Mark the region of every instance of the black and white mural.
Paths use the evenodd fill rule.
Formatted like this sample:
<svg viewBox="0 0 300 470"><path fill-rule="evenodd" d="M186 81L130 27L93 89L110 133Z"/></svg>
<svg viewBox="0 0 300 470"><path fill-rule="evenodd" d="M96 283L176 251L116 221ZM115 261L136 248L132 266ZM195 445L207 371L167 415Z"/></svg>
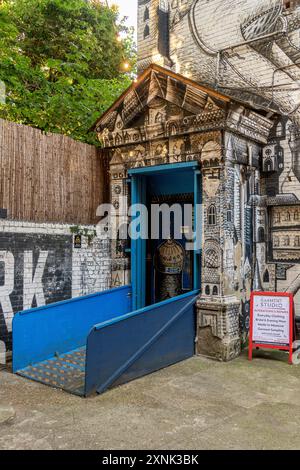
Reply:
<svg viewBox="0 0 300 470"><path fill-rule="evenodd" d="M138 33L139 47L138 67L140 71L146 68L152 62L165 66L171 66L175 72L219 89L228 94L254 105L270 108L282 114L287 114L299 124L300 120L299 92L300 94L299 77L300 40L299 38L300 12L299 1L265 0L171 0L162 2L158 0L139 0L139 29ZM162 33L157 11L162 3L169 16L169 34L164 36L169 42L164 54L159 47ZM149 33L145 38L143 32L145 25L149 25ZM144 11L150 10L150 18L144 20Z"/></svg>
<svg viewBox="0 0 300 470"><path fill-rule="evenodd" d="M58 301L69 299L72 295L72 236L62 235L53 235L22 233L0 233L0 341L5 343L7 349L11 349L11 324L13 316L16 312L49 304Z"/></svg>
<svg viewBox="0 0 300 470"><path fill-rule="evenodd" d="M251 143L227 133L225 140L225 175L227 186L226 201L222 201L225 239L212 232L211 238L215 244L214 251L224 249L224 264L221 278L225 279L226 291L231 293L241 302L240 315L240 328L242 336L246 341L249 324L249 295L251 290L290 291L295 295L296 316L300 317L300 85L300 2L281 0L170 0L163 3L169 15L168 57L158 53L159 23L156 17L159 0L139 0L139 28L143 28L143 11L150 7L149 34L146 39L139 33L139 48L138 67L141 72L153 62L165 67L171 67L173 71L197 82L224 93L234 99L238 99L241 105L249 105L272 123L265 137L265 142L260 148L252 144L257 138L262 121L256 116L256 127L251 136ZM203 273L204 289L207 294L217 285L216 280L211 284L213 274L210 257L204 263ZM211 240L205 240L204 253L211 252ZM217 228L219 208L217 203L216 208ZM242 109L236 107L236 117ZM211 314L211 324L217 323ZM204 180L204 197L206 189Z"/></svg>
<svg viewBox="0 0 300 470"><path fill-rule="evenodd" d="M12 323L13 317L17 312L80 296L102 291L110 287L111 267L109 241L106 234L98 232L91 241L85 236L81 236L81 245L75 244L76 234L70 233L75 228L65 224L45 224L2 220L0 224L0 364L5 364L10 356L12 348ZM86 226L87 230L95 230L95 226Z"/></svg>

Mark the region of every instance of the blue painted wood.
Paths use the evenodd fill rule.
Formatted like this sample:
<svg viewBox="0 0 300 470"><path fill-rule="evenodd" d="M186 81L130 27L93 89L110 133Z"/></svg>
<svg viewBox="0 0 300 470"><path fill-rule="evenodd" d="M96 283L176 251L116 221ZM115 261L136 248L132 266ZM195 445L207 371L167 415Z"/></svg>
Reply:
<svg viewBox="0 0 300 470"><path fill-rule="evenodd" d="M193 162L187 162L130 169L128 173L131 178L131 199L132 205L141 204L146 205L146 189L148 185L155 187L156 194L171 194L191 192L194 190L194 203L201 202L202 193L201 190L201 175L199 169L199 163L195 161ZM131 260L132 276L133 302L132 300L133 309L136 310L144 307L146 303L146 240L140 239L131 239ZM201 280L200 269L201 258L198 255L202 252L195 253L194 258L194 289L199 289ZM201 234L197 225L198 238L201 238Z"/></svg>
<svg viewBox="0 0 300 470"><path fill-rule="evenodd" d="M138 242L135 238L131 238L131 272L132 294L132 307L135 311L137 307L137 270L138 248ZM131 204L134 205L138 203L138 187L137 189L138 179L133 175L131 182Z"/></svg>
<svg viewBox="0 0 300 470"><path fill-rule="evenodd" d="M168 196L180 194L189 194L193 192L194 181L194 177L193 168L184 168L179 171L173 171L169 173L164 173L149 175L146 177L147 181L148 193L151 195L159 196L168 195Z"/></svg>
<svg viewBox="0 0 300 470"><path fill-rule="evenodd" d="M194 252L194 289L201 289L201 255L202 251L201 247L202 233L202 217L199 213L197 208L202 202L202 180L201 173L198 169L194 173L194 205L195 209L194 226L194 231L196 234L196 246Z"/></svg>
<svg viewBox="0 0 300 470"><path fill-rule="evenodd" d="M142 227L140 227L140 234L139 238L134 237L131 241L131 250L132 256L131 260L132 276L133 302L132 300L133 310L136 310L145 306L146 298L146 239L142 237ZM145 179L142 175L138 177L132 177L132 185L131 183L132 191L132 206L141 204L146 205L146 186ZM132 221L141 216L139 214L132 218ZM147 223L148 221L143 222Z"/></svg>
<svg viewBox="0 0 300 470"><path fill-rule="evenodd" d="M143 308L146 304L146 261L147 241L145 237L140 239L140 259L138 275L139 277L139 285L140 297L139 301L138 308ZM141 177L141 189L140 187L141 194L141 199L142 203L146 206L146 190L145 177ZM148 217L143 223L147 226L148 224Z"/></svg>
<svg viewBox="0 0 300 470"><path fill-rule="evenodd" d="M131 286L126 286L96 294L69 300L17 313L13 320L13 371L15 372L26 367L78 348L85 346L88 333L95 324L120 316L132 311L131 294Z"/></svg>
<svg viewBox="0 0 300 470"><path fill-rule="evenodd" d="M194 306L199 291L195 291L137 311L101 324L94 327L88 337L87 345L85 394L87 396L95 392L102 393L109 388L132 380L188 358L194 355L195 325L195 315Z"/></svg>

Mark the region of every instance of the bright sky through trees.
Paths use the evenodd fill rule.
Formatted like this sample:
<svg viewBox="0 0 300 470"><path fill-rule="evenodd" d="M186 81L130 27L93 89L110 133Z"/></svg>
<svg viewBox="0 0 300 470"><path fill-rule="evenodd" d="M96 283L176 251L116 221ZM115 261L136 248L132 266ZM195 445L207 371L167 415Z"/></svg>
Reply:
<svg viewBox="0 0 300 470"><path fill-rule="evenodd" d="M134 26L136 30L137 16L137 0L109 0L110 5L111 4L117 4L119 7L121 16L126 16L128 17L127 24L129 26Z"/></svg>

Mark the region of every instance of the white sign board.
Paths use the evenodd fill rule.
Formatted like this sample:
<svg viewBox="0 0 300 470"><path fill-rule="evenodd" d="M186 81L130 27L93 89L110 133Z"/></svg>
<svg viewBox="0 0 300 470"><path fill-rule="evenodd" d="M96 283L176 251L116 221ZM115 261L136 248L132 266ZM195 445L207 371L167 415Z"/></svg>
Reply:
<svg viewBox="0 0 300 470"><path fill-rule="evenodd" d="M289 297L269 296L266 295L262 296L257 295L253 299L253 333L252 340L254 343L263 344L289 345L290 341L290 301Z"/></svg>

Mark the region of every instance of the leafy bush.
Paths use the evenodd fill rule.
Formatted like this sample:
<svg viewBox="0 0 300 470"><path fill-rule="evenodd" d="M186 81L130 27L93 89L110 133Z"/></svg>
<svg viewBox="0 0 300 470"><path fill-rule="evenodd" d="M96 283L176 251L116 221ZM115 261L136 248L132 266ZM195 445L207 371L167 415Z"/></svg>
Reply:
<svg viewBox="0 0 300 470"><path fill-rule="evenodd" d="M118 12L115 7L109 7L96 0L3 0L0 4L0 78L6 86L6 103L0 105L0 117L6 119L36 127L44 131L62 133L81 141L93 144L97 143L94 133L88 131L100 114L130 85L135 65L135 50L132 30L124 27L124 20L117 24ZM121 67L125 59L129 63L131 72L125 74ZM126 33L125 40L118 41L118 33Z"/></svg>

